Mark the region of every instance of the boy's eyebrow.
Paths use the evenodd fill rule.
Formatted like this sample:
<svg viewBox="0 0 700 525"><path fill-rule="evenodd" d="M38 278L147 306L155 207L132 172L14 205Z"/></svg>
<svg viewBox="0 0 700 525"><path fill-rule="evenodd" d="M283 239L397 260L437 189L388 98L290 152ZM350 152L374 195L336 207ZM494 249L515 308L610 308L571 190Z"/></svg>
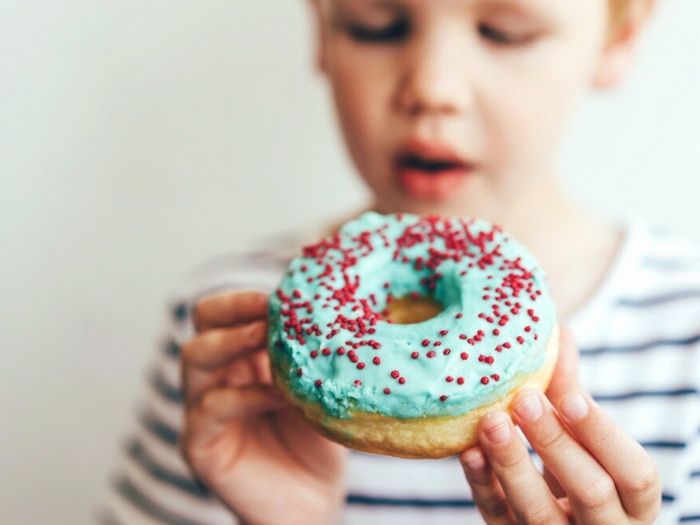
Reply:
<svg viewBox="0 0 700 525"><path fill-rule="evenodd" d="M384 10L393 11L401 10L406 7L401 5L401 2L397 2L396 0L369 0L367 3L369 7L376 8ZM356 3L357 0L335 0L342 4L345 1L351 4Z"/></svg>

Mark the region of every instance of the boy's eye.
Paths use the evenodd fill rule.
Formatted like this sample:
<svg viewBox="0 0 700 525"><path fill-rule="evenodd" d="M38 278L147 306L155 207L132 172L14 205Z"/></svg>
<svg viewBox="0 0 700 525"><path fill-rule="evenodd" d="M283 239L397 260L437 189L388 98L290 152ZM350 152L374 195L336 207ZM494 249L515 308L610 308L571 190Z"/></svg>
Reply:
<svg viewBox="0 0 700 525"><path fill-rule="evenodd" d="M408 21L404 20L397 20L399 21L385 27L375 28L364 27L357 24L352 24L348 26L348 32L351 38L359 42L372 43L397 42L403 39L408 35L409 29Z"/></svg>
<svg viewBox="0 0 700 525"><path fill-rule="evenodd" d="M532 40L532 35L524 34L510 34L492 27L486 24L481 24L478 29L480 34L486 38L500 45L513 45L524 44L531 40Z"/></svg>

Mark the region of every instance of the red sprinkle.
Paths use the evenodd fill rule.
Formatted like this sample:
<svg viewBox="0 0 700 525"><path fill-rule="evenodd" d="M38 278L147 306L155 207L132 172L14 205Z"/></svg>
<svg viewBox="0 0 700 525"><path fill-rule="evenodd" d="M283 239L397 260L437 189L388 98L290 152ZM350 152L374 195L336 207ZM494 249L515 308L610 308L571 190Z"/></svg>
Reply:
<svg viewBox="0 0 700 525"><path fill-rule="evenodd" d="M445 395L441 395L440 398L441 402L442 400L443 402L447 400L447 396Z"/></svg>
<svg viewBox="0 0 700 525"><path fill-rule="evenodd" d="M419 353L415 351L413 352L412 352L411 356L413 359L417 359L419 357Z"/></svg>
<svg viewBox="0 0 700 525"><path fill-rule="evenodd" d="M407 380L403 377L400 377L398 380L398 381L400 384L404 384L406 381Z"/></svg>
<svg viewBox="0 0 700 525"><path fill-rule="evenodd" d="M388 388L384 388L384 390L383 390L385 394L390 394L391 392L391 390L387 387Z"/></svg>
<svg viewBox="0 0 700 525"><path fill-rule="evenodd" d="M447 376L446 379L447 382L451 382L455 379L451 376Z"/></svg>
<svg viewBox="0 0 700 525"><path fill-rule="evenodd" d="M468 359L468 353L466 352L462 352L460 355L461 359L466 360Z"/></svg>
<svg viewBox="0 0 700 525"><path fill-rule="evenodd" d="M484 384L484 385L489 383L489 378L485 376L481 378L481 383Z"/></svg>
<svg viewBox="0 0 700 525"><path fill-rule="evenodd" d="M393 370L391 373L391 377L393 378L397 378L401 375L400 374L398 370Z"/></svg>
<svg viewBox="0 0 700 525"><path fill-rule="evenodd" d="M461 385L464 384L465 381L463 377L462 378L461 376L457 378L457 383Z"/></svg>
<svg viewBox="0 0 700 525"><path fill-rule="evenodd" d="M321 387L322 383L323 382L319 379L318 378L315 382L315 386L317 387Z"/></svg>
<svg viewBox="0 0 700 525"><path fill-rule="evenodd" d="M365 368L365 364L364 362L360 362L357 364L357 368L359 369L363 369Z"/></svg>
<svg viewBox="0 0 700 525"><path fill-rule="evenodd" d="M428 358L430 358L434 357L436 353L435 352L435 351L430 350L432 351L427 352L427 354L426 354Z"/></svg>
<svg viewBox="0 0 700 525"><path fill-rule="evenodd" d="M380 357L376 356L373 358L373 362L375 365L379 365L381 362L381 361Z"/></svg>
<svg viewBox="0 0 700 525"><path fill-rule="evenodd" d="M431 342L427 339L424 339L421 344L425 347L429 345L430 343Z"/></svg>

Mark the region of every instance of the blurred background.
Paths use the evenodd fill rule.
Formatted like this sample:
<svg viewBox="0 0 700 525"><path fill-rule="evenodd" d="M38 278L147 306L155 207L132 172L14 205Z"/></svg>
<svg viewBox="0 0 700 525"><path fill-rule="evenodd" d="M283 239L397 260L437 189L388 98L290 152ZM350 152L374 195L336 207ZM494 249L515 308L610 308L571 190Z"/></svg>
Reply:
<svg viewBox="0 0 700 525"><path fill-rule="evenodd" d="M107 473L120 456L120 444L161 336L166 294L183 273L203 259L244 246L262 233L308 224L355 209L367 196L355 177L338 134L326 87L314 71L308 13L302 0L112 1L65 0L61 2L2 0L0 4L0 447L0 524L91 524L93 507L107 486ZM590 206L610 215L635 212L700 242L700 24L700 1L664 0L645 38L634 73L615 93L591 94L578 113L561 158L567 187Z"/></svg>

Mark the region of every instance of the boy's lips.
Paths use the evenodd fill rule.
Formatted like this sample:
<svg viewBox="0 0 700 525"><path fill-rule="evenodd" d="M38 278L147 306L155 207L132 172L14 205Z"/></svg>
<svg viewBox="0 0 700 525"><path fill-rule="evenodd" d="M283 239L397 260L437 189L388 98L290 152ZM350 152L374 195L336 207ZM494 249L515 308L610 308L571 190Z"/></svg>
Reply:
<svg viewBox="0 0 700 525"><path fill-rule="evenodd" d="M415 140L408 143L395 158L395 167L398 183L405 192L416 198L430 200L444 200L450 197L473 171L475 167L473 163L447 146L441 144Z"/></svg>

